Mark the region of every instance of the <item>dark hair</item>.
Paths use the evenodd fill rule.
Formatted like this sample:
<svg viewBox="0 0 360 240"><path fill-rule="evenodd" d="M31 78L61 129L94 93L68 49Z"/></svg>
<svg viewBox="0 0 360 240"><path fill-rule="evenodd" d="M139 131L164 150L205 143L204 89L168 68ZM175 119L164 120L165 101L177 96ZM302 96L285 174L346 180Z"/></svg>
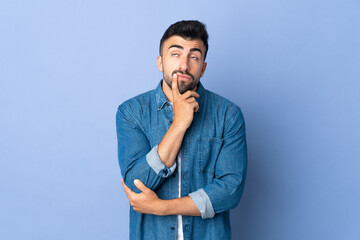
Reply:
<svg viewBox="0 0 360 240"><path fill-rule="evenodd" d="M165 32L163 36L160 41L160 46L159 50L160 56L162 53L162 46L165 41L166 40L171 37L175 35L179 36L185 39L190 40L201 39L205 46L205 52L204 59L205 61L208 49L208 34L206 30L206 26L202 23L196 20L190 20L186 21L184 20L175 23L170 26Z"/></svg>

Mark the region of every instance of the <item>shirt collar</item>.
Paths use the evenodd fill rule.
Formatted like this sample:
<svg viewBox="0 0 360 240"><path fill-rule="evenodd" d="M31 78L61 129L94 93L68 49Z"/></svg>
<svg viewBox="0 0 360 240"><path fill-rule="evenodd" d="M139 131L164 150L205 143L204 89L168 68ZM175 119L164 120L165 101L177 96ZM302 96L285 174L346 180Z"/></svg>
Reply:
<svg viewBox="0 0 360 240"><path fill-rule="evenodd" d="M170 105L170 102L165 95L162 89L162 80L161 80L155 89L155 98L157 106L157 110L159 111L164 107L166 103L169 103ZM205 89L201 83L200 81L196 92L201 96L197 99L199 106L200 104L204 98L205 90Z"/></svg>
<svg viewBox="0 0 360 240"><path fill-rule="evenodd" d="M162 80L161 80L155 89L155 98L157 106L157 110L159 111L164 107L166 103L170 103L169 102L162 89Z"/></svg>

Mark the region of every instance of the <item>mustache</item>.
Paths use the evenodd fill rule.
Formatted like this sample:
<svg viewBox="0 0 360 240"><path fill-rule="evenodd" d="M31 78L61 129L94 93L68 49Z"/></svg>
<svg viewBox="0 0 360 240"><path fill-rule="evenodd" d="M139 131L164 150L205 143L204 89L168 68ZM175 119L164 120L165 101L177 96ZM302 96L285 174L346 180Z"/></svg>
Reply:
<svg viewBox="0 0 360 240"><path fill-rule="evenodd" d="M189 76L192 80L194 80L194 76L188 72L186 71L184 72L180 70L176 70L174 71L173 71L171 76L172 76L176 73L180 73L180 74Z"/></svg>

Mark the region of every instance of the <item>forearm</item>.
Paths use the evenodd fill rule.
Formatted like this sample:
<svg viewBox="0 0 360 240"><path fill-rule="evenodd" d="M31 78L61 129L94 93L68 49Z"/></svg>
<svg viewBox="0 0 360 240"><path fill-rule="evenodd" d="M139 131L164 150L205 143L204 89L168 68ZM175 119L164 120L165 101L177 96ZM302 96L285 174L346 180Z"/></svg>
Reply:
<svg viewBox="0 0 360 240"><path fill-rule="evenodd" d="M179 198L168 200L163 200L165 204L163 205L165 209L165 210L162 215L178 215L197 216L201 216L200 212L193 201L190 196L186 196L186 197Z"/></svg>
<svg viewBox="0 0 360 240"><path fill-rule="evenodd" d="M193 121L194 112L198 112L199 106L195 99L199 97L199 94L194 91L189 90L182 94L179 92L177 82L177 76L175 73L172 77L172 85L171 90L172 94L167 94L173 104L174 119L172 124L167 132L158 146L158 153L162 162L168 167L172 166L174 163L179 150L186 131ZM163 82L163 86L166 88L167 84Z"/></svg>
<svg viewBox="0 0 360 240"><path fill-rule="evenodd" d="M173 165L182 143L183 138L187 128L181 127L173 123L170 127L169 129L158 146L158 154L161 160L167 167L171 167Z"/></svg>
<svg viewBox="0 0 360 240"><path fill-rule="evenodd" d="M150 189L144 185L141 181L135 179L134 183L141 192L138 194L134 192L122 181L123 186L131 205L135 211L146 214L163 215L180 215L197 216L201 216L201 214L194 202L190 196L168 200L163 200L158 197L155 192Z"/></svg>

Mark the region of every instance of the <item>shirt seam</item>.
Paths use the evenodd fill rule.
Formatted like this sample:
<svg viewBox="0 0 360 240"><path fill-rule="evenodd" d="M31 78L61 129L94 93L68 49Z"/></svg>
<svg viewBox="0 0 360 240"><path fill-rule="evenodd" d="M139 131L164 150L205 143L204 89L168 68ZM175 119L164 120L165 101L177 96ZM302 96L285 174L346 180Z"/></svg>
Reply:
<svg viewBox="0 0 360 240"><path fill-rule="evenodd" d="M119 108L120 109L124 111L127 114L124 114L122 114L127 117L125 119L129 122L137 127L142 131L145 133L145 131L141 125L139 121L137 121L137 119L133 116L134 115L129 112L131 111L129 111L122 105L120 105ZM125 115L129 115L129 117ZM131 121L132 120L134 121Z"/></svg>
<svg viewBox="0 0 360 240"><path fill-rule="evenodd" d="M227 128L230 123L232 119L235 119L233 118L240 110L239 106L238 108L237 106L236 109L229 119L226 121L225 126L225 130Z"/></svg>

